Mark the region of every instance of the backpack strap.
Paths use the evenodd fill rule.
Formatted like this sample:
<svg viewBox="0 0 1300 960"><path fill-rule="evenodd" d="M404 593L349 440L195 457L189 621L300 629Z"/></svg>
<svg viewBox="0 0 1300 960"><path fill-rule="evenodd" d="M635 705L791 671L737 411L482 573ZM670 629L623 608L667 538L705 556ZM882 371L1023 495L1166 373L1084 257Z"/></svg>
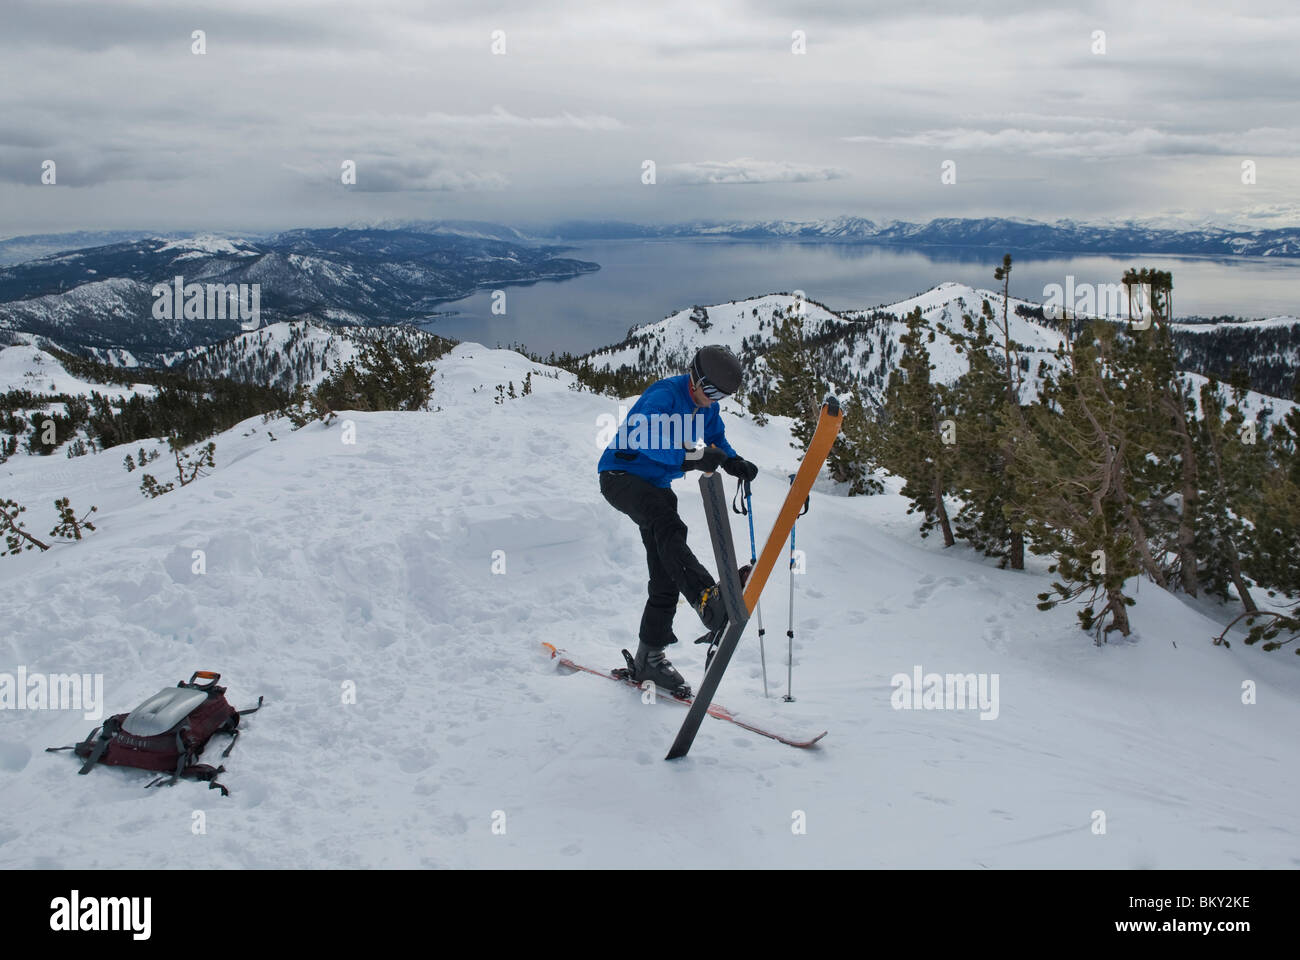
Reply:
<svg viewBox="0 0 1300 960"><path fill-rule="evenodd" d="M116 716L106 721L98 731L100 737L95 741L95 732L77 747L81 748L90 747L89 753L85 762L78 772L80 776L87 774L97 764L110 745L114 736L120 728L120 721Z"/></svg>
<svg viewBox="0 0 1300 960"><path fill-rule="evenodd" d="M227 787L216 780L217 776L225 771L225 766L214 767L208 764L195 764L184 771L184 777L209 782L209 789L219 789L223 797L230 795Z"/></svg>
<svg viewBox="0 0 1300 960"><path fill-rule="evenodd" d="M58 752L68 750L75 750L73 751L85 750L89 753L90 745L100 731L101 727L96 727L86 739L73 745L45 748L45 752Z"/></svg>
<svg viewBox="0 0 1300 960"><path fill-rule="evenodd" d="M233 749L239 737L240 733L236 728L227 732L231 734L232 739L227 748L222 752L221 756L223 759L228 757Z"/></svg>
<svg viewBox="0 0 1300 960"><path fill-rule="evenodd" d="M232 739L225 751L221 754L222 758L229 757L240 735L238 724L241 717L258 711L262 707L264 698L260 695L256 706L242 711L235 711L216 732L231 734Z"/></svg>
<svg viewBox="0 0 1300 960"><path fill-rule="evenodd" d="M111 735L105 733L92 748L90 753L82 767L78 771L79 775L86 775L99 761L107 749L111 741Z"/></svg>
<svg viewBox="0 0 1300 960"><path fill-rule="evenodd" d="M177 767L170 777L159 776L146 785L146 789L155 785L172 785L181 777L184 770L193 758L184 740L184 735L189 729L183 725L176 729L176 739L178 758Z"/></svg>
<svg viewBox="0 0 1300 960"><path fill-rule="evenodd" d="M78 773L82 775L88 774L95 764L99 762L111 743L114 736L120 728L120 716L109 717L102 727L96 727L85 740L69 746L46 748L46 752L74 751L79 755L87 758Z"/></svg>
<svg viewBox="0 0 1300 960"><path fill-rule="evenodd" d="M216 780L217 776L225 771L224 766L213 767L208 764L185 765L170 777L160 776L146 785L146 789L155 786L171 786L181 778L209 782L209 789L219 789L223 797L230 795L227 787Z"/></svg>

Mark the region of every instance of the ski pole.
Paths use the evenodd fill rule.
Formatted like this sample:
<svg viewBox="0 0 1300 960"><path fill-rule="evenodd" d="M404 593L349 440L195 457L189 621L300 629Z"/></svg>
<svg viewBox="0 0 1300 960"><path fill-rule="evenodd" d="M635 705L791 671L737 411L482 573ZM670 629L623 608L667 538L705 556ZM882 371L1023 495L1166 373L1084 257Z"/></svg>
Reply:
<svg viewBox="0 0 1300 960"><path fill-rule="evenodd" d="M756 600L755 612L757 619L764 692L765 699L769 696L766 669L764 643L765 629L763 625L761 613L761 600ZM744 483L744 488L751 545L751 571L757 560L756 553L756 545L752 512L752 496L750 483L747 479Z"/></svg>
<svg viewBox="0 0 1300 960"><path fill-rule="evenodd" d="M790 542L789 581L789 623L787 632L788 644L787 665L788 669L787 684L787 691L783 698L784 702L794 702L791 692L792 686L792 661L793 655L794 621L793 613L794 605L794 579L796 560L796 521L791 525ZM809 504L807 499L799 515L807 514ZM788 476L792 485L794 481L795 473Z"/></svg>

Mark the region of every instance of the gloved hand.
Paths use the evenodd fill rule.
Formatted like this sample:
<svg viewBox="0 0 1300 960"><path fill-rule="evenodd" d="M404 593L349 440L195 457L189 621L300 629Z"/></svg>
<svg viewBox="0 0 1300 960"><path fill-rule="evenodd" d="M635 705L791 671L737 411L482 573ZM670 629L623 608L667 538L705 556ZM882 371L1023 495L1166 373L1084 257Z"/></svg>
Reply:
<svg viewBox="0 0 1300 960"><path fill-rule="evenodd" d="M751 483L756 477L759 470L754 464L736 455L728 459L722 463L722 468L730 475Z"/></svg>
<svg viewBox="0 0 1300 960"><path fill-rule="evenodd" d="M714 445L686 451L682 467L683 472L698 469L705 473L713 473L727 458L726 452Z"/></svg>

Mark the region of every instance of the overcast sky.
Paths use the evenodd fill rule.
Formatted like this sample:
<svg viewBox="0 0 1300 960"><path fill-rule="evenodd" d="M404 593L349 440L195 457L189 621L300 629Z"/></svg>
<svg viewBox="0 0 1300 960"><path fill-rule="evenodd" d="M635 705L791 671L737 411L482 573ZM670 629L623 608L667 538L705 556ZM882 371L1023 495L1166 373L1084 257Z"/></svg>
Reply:
<svg viewBox="0 0 1300 960"><path fill-rule="evenodd" d="M676 0L527 3L513 0L307 2L303 0L6 0L0 10L0 236L79 229L270 230L392 218L472 218L527 226L572 217L667 222L695 219L806 219L851 214L878 220L968 216L1101 219L1172 216L1300 227L1300 3L1125 0L1054 5L1025 0L795 0ZM341 184L341 164L356 162L356 185ZM56 162L56 185L40 184L45 160ZM657 183L642 184L643 162L656 163ZM194 30L205 31L206 54L192 53ZM941 183L943 162L955 163L956 184ZM1245 160L1254 161L1256 184L1241 183ZM504 33L505 54L493 54L493 31ZM791 52L796 30L806 38L806 54ZM1095 31L1104 31L1105 53L1094 53Z"/></svg>

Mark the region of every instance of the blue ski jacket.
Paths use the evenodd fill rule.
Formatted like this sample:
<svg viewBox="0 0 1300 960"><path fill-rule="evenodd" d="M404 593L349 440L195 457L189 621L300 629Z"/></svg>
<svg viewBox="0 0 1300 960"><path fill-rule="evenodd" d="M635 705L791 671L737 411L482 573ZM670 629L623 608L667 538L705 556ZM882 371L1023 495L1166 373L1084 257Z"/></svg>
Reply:
<svg viewBox="0 0 1300 960"><path fill-rule="evenodd" d="M631 409L604 451L598 463L598 473L608 470L622 470L642 477L657 487L668 488L673 480L684 476L683 463L685 452L701 438L706 445L717 445L731 457L738 456L727 440L717 404L704 408L696 406L690 395L689 375L685 374L659 380L647 388Z"/></svg>

